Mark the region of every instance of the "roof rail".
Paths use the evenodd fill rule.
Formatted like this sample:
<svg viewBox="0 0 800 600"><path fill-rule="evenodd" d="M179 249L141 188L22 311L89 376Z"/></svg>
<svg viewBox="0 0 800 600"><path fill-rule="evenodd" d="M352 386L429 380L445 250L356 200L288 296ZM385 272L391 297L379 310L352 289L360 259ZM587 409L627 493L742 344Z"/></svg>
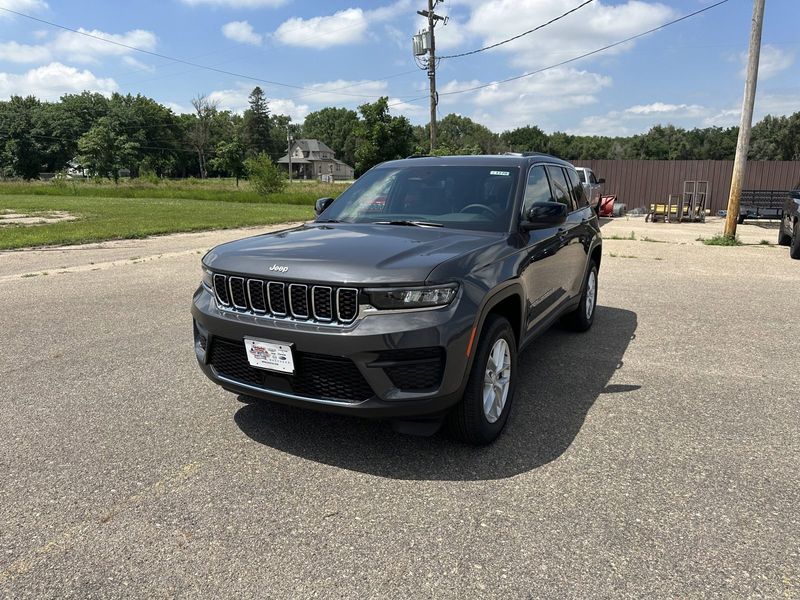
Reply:
<svg viewBox="0 0 800 600"><path fill-rule="evenodd" d="M431 155L417 154L413 154L415 155L410 155L406 157L406 159L423 158L433 157Z"/></svg>

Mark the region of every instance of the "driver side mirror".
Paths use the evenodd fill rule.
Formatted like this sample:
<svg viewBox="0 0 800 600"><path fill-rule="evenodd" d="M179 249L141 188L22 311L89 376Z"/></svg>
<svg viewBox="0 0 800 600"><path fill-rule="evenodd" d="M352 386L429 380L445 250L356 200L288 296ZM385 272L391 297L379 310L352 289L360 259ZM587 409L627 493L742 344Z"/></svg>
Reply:
<svg viewBox="0 0 800 600"><path fill-rule="evenodd" d="M564 223L567 217L567 205L557 202L536 202L532 204L520 226L525 231L547 228L557 226Z"/></svg>
<svg viewBox="0 0 800 600"><path fill-rule="evenodd" d="M606 180L604 179L606 178L601 178L597 180L598 185L599 184L604 184Z"/></svg>
<svg viewBox="0 0 800 600"><path fill-rule="evenodd" d="M315 203L315 213L318 217L335 199L329 197L325 197L323 198L319 198Z"/></svg>

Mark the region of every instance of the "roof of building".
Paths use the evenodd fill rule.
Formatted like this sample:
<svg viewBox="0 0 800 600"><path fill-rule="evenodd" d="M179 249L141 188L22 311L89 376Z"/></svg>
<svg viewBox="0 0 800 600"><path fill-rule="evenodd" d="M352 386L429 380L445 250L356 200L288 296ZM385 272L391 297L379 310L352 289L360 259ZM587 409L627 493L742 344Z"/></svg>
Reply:
<svg viewBox="0 0 800 600"><path fill-rule="evenodd" d="M321 141L314 139L298 139L293 143L298 146L305 152L329 152L333 154L333 150Z"/></svg>

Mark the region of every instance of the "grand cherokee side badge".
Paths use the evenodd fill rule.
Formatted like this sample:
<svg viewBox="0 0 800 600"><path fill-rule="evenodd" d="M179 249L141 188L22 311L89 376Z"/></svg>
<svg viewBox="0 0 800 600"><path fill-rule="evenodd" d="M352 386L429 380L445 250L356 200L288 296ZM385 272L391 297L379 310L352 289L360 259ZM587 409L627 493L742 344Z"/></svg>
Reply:
<svg viewBox="0 0 800 600"><path fill-rule="evenodd" d="M274 264L268 269L271 271L275 271L283 273L287 272L289 268L286 266Z"/></svg>

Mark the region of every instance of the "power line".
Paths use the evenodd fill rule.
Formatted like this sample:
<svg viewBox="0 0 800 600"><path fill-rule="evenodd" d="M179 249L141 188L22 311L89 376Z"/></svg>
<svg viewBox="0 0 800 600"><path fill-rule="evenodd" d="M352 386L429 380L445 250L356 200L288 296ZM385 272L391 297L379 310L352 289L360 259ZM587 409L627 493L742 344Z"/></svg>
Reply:
<svg viewBox="0 0 800 600"><path fill-rule="evenodd" d="M88 32L79 30L0 6L0 10L34 21L90 38L147 55L181 64L230 76L276 86L307 91L312 94L333 93L339 95L366 98L375 98L380 96L373 94L369 95L348 93L341 91L323 90L255 77L218 68L143 49L110 39L95 35Z"/></svg>
<svg viewBox="0 0 800 600"><path fill-rule="evenodd" d="M535 75L582 59L637 39L705 12L728 2L730 0L721 0L713 4L663 24L659 26L583 54L539 69L504 79L459 90L447 92L441 92L439 96L460 94L510 82ZM413 102L412 99L407 102Z"/></svg>
<svg viewBox="0 0 800 600"><path fill-rule="evenodd" d="M558 21L573 13L595 0L585 0L583 3L552 19L534 28L514 36L491 45L458 54L441 56L439 58L443 60L468 56L492 49L516 40L537 31Z"/></svg>

